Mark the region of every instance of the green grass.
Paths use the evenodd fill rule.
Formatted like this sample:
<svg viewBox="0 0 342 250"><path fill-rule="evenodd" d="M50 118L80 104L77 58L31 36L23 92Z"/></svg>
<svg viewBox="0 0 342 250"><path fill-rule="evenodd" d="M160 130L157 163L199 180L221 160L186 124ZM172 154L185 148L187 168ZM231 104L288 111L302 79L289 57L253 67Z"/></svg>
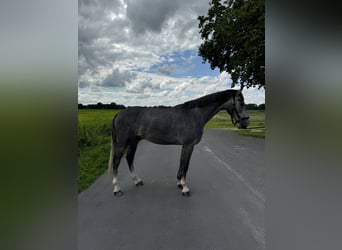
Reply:
<svg viewBox="0 0 342 250"><path fill-rule="evenodd" d="M214 116L206 125L205 128L227 128L231 130L231 131L240 135L256 137L263 138L265 138L265 111L259 110L250 110L248 112L250 119L250 124L247 129L236 129L232 123L230 117L226 111L221 111Z"/></svg>
<svg viewBox="0 0 342 250"><path fill-rule="evenodd" d="M110 149L110 145L111 123L114 116L119 110L79 110L78 113L78 192L80 192L86 188L100 175L107 169Z"/></svg>
<svg viewBox="0 0 342 250"><path fill-rule="evenodd" d="M78 192L83 191L92 183L107 169L110 150L110 145L111 123L114 116L120 110L79 110L78 113ZM205 128L220 128L231 129L231 131L241 135L265 138L265 128L239 130L235 129L227 112L221 111L208 122ZM265 111L248 111L250 118L250 123L249 127L265 127Z"/></svg>

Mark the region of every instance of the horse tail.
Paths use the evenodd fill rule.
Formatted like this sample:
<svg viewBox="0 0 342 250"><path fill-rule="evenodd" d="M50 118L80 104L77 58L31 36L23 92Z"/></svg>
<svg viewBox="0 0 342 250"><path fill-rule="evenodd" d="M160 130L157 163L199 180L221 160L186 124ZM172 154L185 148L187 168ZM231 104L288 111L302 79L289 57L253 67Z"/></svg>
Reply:
<svg viewBox="0 0 342 250"><path fill-rule="evenodd" d="M114 150L116 146L116 135L115 120L117 116L118 115L115 115L112 122L112 126L111 143L111 147L109 160L108 165L108 172L109 176L111 179L112 180L114 176L113 175L113 164L114 154Z"/></svg>

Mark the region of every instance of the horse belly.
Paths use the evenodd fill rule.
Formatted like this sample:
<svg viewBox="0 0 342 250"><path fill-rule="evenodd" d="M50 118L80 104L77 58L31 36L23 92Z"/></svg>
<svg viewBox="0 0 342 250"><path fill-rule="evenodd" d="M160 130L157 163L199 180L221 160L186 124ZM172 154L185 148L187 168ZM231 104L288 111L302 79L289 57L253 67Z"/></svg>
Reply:
<svg viewBox="0 0 342 250"><path fill-rule="evenodd" d="M169 128L153 127L152 125L151 127L141 128L139 132L138 133L139 137L140 137L154 143L159 144L165 144L163 145L173 144L180 145L181 143L177 137L177 133L174 133L176 132Z"/></svg>
<svg viewBox="0 0 342 250"><path fill-rule="evenodd" d="M154 143L166 145L170 144L179 145L190 144L195 145L200 141L202 133L198 133L197 130L190 127L186 128L178 128L171 126L160 127L152 126L148 126L150 127L141 128L138 134L142 138Z"/></svg>

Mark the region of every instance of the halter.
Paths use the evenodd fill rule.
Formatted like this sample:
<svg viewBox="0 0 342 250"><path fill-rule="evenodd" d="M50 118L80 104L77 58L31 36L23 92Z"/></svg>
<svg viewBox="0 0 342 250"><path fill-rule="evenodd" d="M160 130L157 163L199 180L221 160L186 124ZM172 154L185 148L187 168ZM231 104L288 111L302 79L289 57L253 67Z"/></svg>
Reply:
<svg viewBox="0 0 342 250"><path fill-rule="evenodd" d="M236 104L235 95L233 98L233 106L232 111L231 120L234 125L234 126L240 122L241 121L249 119L249 116L245 117L242 117L241 119L241 117L238 111L237 112ZM238 120L235 120L234 117L234 112L235 112L238 118Z"/></svg>

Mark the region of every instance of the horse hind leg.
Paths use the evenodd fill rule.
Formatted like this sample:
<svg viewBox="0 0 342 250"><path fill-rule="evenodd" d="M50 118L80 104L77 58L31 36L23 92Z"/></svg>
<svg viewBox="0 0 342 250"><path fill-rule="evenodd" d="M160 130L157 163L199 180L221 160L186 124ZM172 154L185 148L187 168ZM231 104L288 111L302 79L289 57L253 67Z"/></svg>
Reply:
<svg viewBox="0 0 342 250"><path fill-rule="evenodd" d="M112 182L114 187L113 192L114 196L122 196L123 194L120 187L118 183L118 168L120 164L121 159L123 155L125 147L117 147L115 150L115 152L113 162L113 178Z"/></svg>
<svg viewBox="0 0 342 250"><path fill-rule="evenodd" d="M144 185L143 181L141 180L135 172L134 167L134 158L137 147L138 141L134 141L133 143L130 143L129 147L128 145L128 150L126 155L126 159L129 167L130 173L130 175L136 186L140 186Z"/></svg>

